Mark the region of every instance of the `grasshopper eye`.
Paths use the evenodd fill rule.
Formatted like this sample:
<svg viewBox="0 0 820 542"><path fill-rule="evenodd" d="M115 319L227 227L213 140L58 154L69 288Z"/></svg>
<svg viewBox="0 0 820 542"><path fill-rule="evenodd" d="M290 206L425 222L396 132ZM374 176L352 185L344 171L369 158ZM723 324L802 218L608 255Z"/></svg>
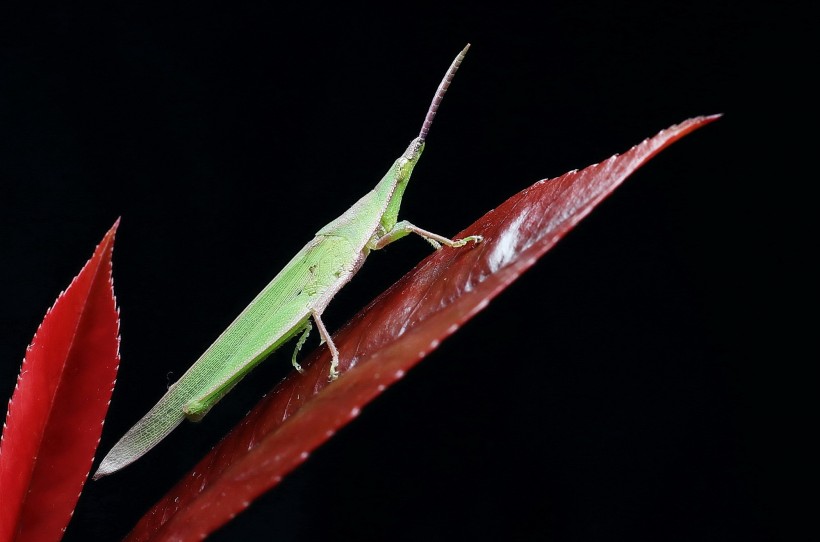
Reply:
<svg viewBox="0 0 820 542"><path fill-rule="evenodd" d="M401 158L406 161L417 159L423 150L425 143L421 137L418 137L411 141L411 142L404 153ZM401 164L403 167L404 163Z"/></svg>

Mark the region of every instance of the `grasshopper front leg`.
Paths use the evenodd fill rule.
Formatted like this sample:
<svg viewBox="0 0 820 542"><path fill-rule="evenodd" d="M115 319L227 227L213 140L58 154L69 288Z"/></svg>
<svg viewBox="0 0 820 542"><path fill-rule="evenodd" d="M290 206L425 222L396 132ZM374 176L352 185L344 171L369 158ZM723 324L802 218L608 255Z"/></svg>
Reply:
<svg viewBox="0 0 820 542"><path fill-rule="evenodd" d="M484 239L479 235L468 236L457 240L453 240L420 228L405 220L399 222L388 232L371 242L370 248L374 250L380 249L395 241L412 233L419 235L430 243L435 249L439 249L443 245L455 248L465 246L468 242L479 243Z"/></svg>

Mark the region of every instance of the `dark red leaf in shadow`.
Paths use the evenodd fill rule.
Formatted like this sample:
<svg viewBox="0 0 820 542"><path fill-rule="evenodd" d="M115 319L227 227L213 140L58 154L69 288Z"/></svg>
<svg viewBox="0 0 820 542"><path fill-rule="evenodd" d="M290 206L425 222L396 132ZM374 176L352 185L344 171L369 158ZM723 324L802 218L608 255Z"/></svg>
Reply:
<svg viewBox="0 0 820 542"><path fill-rule="evenodd" d="M310 453L356 416L360 409L397 380L533 264L636 169L672 142L717 118L717 116L693 118L659 133L623 154L579 171L574 171L552 180L539 182L517 194L464 230L461 235L480 234L486 239L479 246L456 249L441 249L427 258L351 320L333 339L339 348L343 375L335 383L327 383L329 355L323 347L308 358L305 374L293 373L273 389L203 460L141 519L126 541L200 540L230 520L307 458Z"/></svg>
<svg viewBox="0 0 820 542"><path fill-rule="evenodd" d="M115 381L119 360L119 318L113 291L111 257L118 220L106 234L90 259L47 313L28 348L9 406L0 443L0 541L29 541L44 542L60 540L69 521L92 464Z"/></svg>

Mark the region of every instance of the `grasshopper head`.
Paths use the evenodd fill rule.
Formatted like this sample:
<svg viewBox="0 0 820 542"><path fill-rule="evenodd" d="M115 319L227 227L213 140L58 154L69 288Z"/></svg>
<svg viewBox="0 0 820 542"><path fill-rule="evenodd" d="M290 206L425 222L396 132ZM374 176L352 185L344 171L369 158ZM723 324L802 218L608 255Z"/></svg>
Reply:
<svg viewBox="0 0 820 542"><path fill-rule="evenodd" d="M419 137L413 139L403 154L402 157L408 161L417 160L421 154L425 146L425 140Z"/></svg>

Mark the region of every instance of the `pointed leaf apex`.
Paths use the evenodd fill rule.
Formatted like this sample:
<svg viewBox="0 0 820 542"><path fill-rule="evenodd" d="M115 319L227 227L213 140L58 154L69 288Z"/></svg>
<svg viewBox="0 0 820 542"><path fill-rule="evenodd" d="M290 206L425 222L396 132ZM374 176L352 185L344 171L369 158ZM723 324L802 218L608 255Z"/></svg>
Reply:
<svg viewBox="0 0 820 542"><path fill-rule="evenodd" d="M111 258L118 219L105 235L86 264L48 311L27 350L9 407L0 444L0 485L3 499L0 508L0 540L58 542L66 528L91 466L112 392L119 361L119 320L113 290Z"/></svg>

